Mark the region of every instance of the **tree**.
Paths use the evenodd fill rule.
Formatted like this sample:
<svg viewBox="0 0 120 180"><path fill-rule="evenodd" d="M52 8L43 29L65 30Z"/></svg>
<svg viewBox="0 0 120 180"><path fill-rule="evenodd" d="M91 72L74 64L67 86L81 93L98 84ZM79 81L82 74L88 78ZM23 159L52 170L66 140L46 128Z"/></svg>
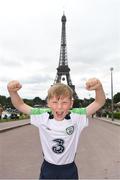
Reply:
<svg viewBox="0 0 120 180"><path fill-rule="evenodd" d="M116 103L120 102L120 92L116 93L118 94L115 94L113 98L114 102L115 103Z"/></svg>
<svg viewBox="0 0 120 180"><path fill-rule="evenodd" d="M37 97L36 96L33 100L33 105L41 105L42 103L42 102L41 98Z"/></svg>
<svg viewBox="0 0 120 180"><path fill-rule="evenodd" d="M25 103L30 106L33 106L33 100L31 99L23 99L24 103Z"/></svg>
<svg viewBox="0 0 120 180"><path fill-rule="evenodd" d="M77 108L82 107L83 100L77 99L75 99L73 104L73 108Z"/></svg>
<svg viewBox="0 0 120 180"><path fill-rule="evenodd" d="M0 105L1 103L2 107L5 107L7 103L7 98L4 96L0 96Z"/></svg>

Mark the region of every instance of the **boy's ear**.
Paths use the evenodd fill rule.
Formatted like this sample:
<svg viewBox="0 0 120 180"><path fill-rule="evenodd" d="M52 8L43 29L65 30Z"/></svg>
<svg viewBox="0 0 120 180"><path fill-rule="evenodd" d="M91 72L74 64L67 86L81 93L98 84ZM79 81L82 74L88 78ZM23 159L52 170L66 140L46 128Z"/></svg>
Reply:
<svg viewBox="0 0 120 180"><path fill-rule="evenodd" d="M48 99L47 101L47 105L50 109L50 104Z"/></svg>
<svg viewBox="0 0 120 180"><path fill-rule="evenodd" d="M72 99L71 102L71 108L72 108L74 103L74 99Z"/></svg>

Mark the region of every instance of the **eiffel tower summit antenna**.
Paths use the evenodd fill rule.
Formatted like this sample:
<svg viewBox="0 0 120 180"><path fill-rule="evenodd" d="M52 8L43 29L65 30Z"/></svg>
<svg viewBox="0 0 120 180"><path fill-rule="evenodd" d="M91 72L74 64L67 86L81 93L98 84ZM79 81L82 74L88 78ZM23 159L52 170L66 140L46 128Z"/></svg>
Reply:
<svg viewBox="0 0 120 180"><path fill-rule="evenodd" d="M56 83L63 83L68 85L72 88L73 92L73 95L74 99L78 99L78 96L76 92L75 91L75 85L73 85L70 77L70 68L68 66L67 50L66 41L66 22L67 20L64 12L63 11L63 15L61 19L62 25L61 40L60 53L59 60L59 64L57 68L57 72L56 77L54 81L54 85Z"/></svg>

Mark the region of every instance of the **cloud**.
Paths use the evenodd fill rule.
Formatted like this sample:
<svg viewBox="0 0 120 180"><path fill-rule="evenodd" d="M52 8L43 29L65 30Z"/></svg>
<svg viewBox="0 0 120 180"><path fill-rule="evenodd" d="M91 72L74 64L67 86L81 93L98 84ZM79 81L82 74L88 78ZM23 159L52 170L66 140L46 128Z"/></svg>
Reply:
<svg viewBox="0 0 120 180"><path fill-rule="evenodd" d="M45 97L47 92L47 90L54 81L57 72L56 68L58 67L60 51L61 33L62 24L61 21L61 17L64 9L67 18L66 27L67 52L68 58L68 64L71 70L70 73L72 81L76 88L77 93L83 98L86 96L89 97L89 93L84 88L84 83L88 78L97 77L102 81L106 92L110 96L110 67L114 67L114 93L120 91L119 81L120 71L119 61L120 57L119 46L120 48L120 24L119 20L120 14L119 7L120 9L120 1L116 0L103 0L99 1L89 0L39 0L23 0L19 1L13 0L0 1L0 73L0 80L2 84L1 93L3 94L7 94L6 85L10 80L17 79L23 84L23 88L21 91L22 97L29 97L33 98L34 95Z"/></svg>
<svg viewBox="0 0 120 180"><path fill-rule="evenodd" d="M27 84L34 84L32 85L36 84L40 84L38 85L43 84L48 82L49 83L52 79L50 75L48 74L42 75L41 73L37 73L37 74L30 76L29 77L25 79L21 79L22 83Z"/></svg>

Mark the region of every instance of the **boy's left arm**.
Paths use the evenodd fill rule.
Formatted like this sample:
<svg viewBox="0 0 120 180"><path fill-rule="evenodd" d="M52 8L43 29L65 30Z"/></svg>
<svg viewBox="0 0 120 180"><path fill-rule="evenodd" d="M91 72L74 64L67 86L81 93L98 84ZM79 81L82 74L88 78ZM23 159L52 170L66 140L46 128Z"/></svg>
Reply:
<svg viewBox="0 0 120 180"><path fill-rule="evenodd" d="M95 90L95 98L94 102L93 102L87 106L86 111L87 109L87 116L89 116L93 114L98 110L105 104L105 98L106 100L105 95L101 82L99 81L101 80L99 80L95 78L91 78L93 79L89 79L86 83L86 89L90 91Z"/></svg>

